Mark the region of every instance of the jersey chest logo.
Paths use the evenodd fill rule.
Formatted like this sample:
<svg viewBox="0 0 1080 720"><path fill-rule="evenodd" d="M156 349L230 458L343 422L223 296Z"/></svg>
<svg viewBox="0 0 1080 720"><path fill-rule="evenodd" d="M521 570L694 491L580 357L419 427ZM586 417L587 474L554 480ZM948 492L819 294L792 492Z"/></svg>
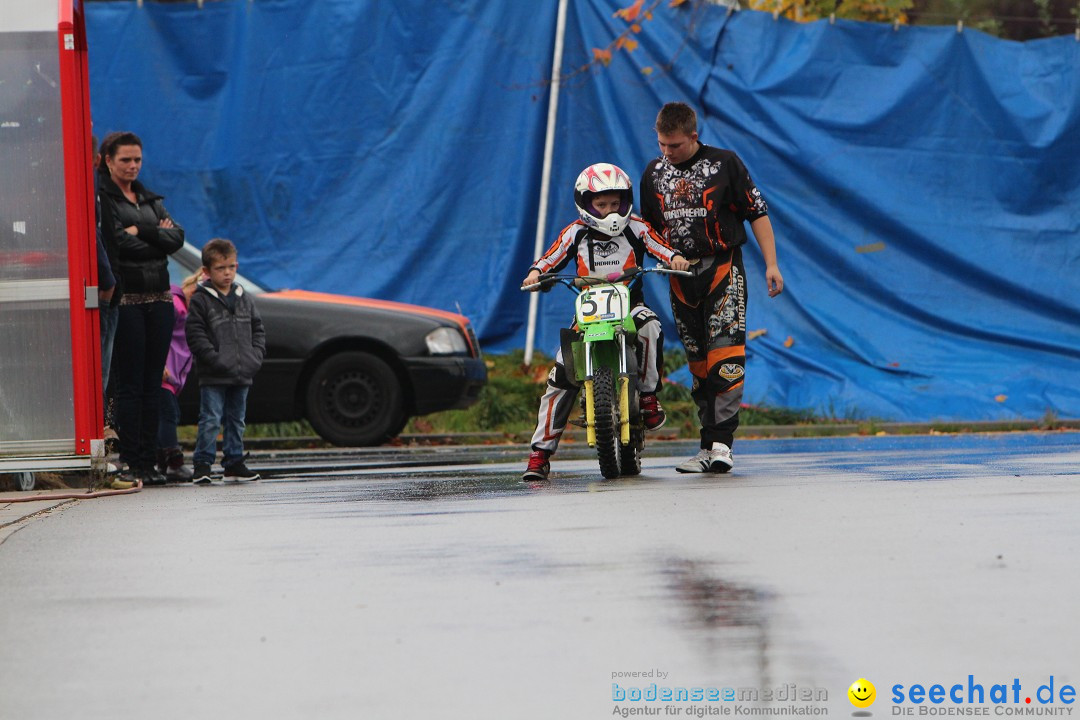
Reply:
<svg viewBox="0 0 1080 720"><path fill-rule="evenodd" d="M598 241L594 241L593 246L592 244L594 254L605 259L619 250L619 244L616 240Z"/></svg>
<svg viewBox="0 0 1080 720"><path fill-rule="evenodd" d="M685 178L679 178L674 184L672 195L672 201L679 203L688 203L694 200L694 185Z"/></svg>

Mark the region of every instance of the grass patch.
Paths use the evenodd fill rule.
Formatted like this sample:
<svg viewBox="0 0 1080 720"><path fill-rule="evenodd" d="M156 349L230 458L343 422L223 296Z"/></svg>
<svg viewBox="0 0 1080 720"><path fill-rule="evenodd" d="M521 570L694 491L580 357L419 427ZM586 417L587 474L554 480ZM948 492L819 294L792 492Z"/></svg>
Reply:
<svg viewBox="0 0 1080 720"><path fill-rule="evenodd" d="M244 433L244 438L279 438L302 437L318 437L317 433L306 420L289 422L254 424L247 424ZM197 438L198 425L183 425L177 427L177 435L181 444L193 446Z"/></svg>
<svg viewBox="0 0 1080 720"><path fill-rule="evenodd" d="M468 409L435 413L410 420L403 432L416 434L437 433L489 432L531 435L535 425L539 400L544 391L549 370L553 362L552 358L535 352L531 368L523 366L523 350L515 350L505 354L487 356L489 379L477 402ZM668 416L664 435L676 434L681 438L698 438L697 410L688 388L673 382L665 382L658 396ZM838 420L817 415L811 411L763 406L744 406L741 412L740 425L785 425L834 423ZM686 357L681 348L665 349L665 376L686 364ZM580 413L576 407L571 418Z"/></svg>
<svg viewBox="0 0 1080 720"><path fill-rule="evenodd" d="M690 388L673 382L665 381L658 395L668 416L667 424L665 430L678 428L679 438L695 438L699 435L698 431L697 408L692 398ZM819 415L810 410L803 410L761 405L749 405L743 404L740 413L740 426L810 425L843 422L834 418ZM665 377L686 364L686 354L681 348L665 349Z"/></svg>
<svg viewBox="0 0 1080 720"><path fill-rule="evenodd" d="M410 419L402 432L406 434L453 434L481 432L531 436L535 426L539 401L544 392L553 358L536 352L531 367L523 366L524 351L519 349L504 354L487 356L488 381L474 404L467 409L444 411ZM665 381L658 396L669 418L662 434L688 439L698 437L697 410L688 387ZM844 421L821 416L807 410L744 405L741 411L740 425L811 425ZM247 425L245 438L279 438L314 437L318 435L307 421ZM665 349L665 376L686 364L686 356L680 347ZM196 440L197 426L180 426L177 433L182 444L192 446ZM580 414L579 406L575 406L571 419Z"/></svg>

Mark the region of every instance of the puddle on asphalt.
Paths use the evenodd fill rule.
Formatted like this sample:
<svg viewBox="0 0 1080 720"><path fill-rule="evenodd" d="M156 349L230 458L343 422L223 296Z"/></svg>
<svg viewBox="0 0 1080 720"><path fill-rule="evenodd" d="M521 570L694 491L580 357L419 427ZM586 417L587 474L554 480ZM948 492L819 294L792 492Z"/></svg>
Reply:
<svg viewBox="0 0 1080 720"><path fill-rule="evenodd" d="M669 559L663 563L660 570L666 589L674 596L679 614L676 622L700 648L704 654L715 659L723 657L724 664L736 664L745 670L751 670L762 687L768 685L769 665L769 617L768 606L772 598L767 591L728 580L710 573L707 565L687 559Z"/></svg>
<svg viewBox="0 0 1080 720"><path fill-rule="evenodd" d="M698 631L715 632L730 628L748 628L763 629L766 623L765 606L770 599L768 592L710 575L703 564L687 559L676 559L665 562L661 571L667 581L667 585L687 612L686 623Z"/></svg>
<svg viewBox="0 0 1080 720"><path fill-rule="evenodd" d="M820 672L814 652L808 652L791 636L790 621L781 617L776 594L761 587L729 579L717 572L718 564L681 557L669 557L660 561L659 573L662 586L671 599L672 624L681 632L700 655L699 663L735 687L777 691L777 698L786 692L794 693L796 687L819 687L820 683L815 678ZM745 701L750 705L766 708L774 707L772 703L752 697ZM773 714L772 710L765 710L761 714Z"/></svg>
<svg viewBox="0 0 1080 720"><path fill-rule="evenodd" d="M471 471L467 476L456 470L417 472L413 471L373 474L337 475L331 481L324 478L273 478L271 484L293 484L289 492L230 497L226 502L278 505L321 503L350 503L375 501L396 502L419 502L478 499L532 495L540 493L573 493L607 491L648 484L654 481L641 477L606 480L598 473L560 473L558 477L546 482L523 482L517 468L508 472Z"/></svg>
<svg viewBox="0 0 1080 720"><path fill-rule="evenodd" d="M570 472L558 468L547 483L522 483L519 475L520 467L482 465L485 455L507 455L503 447L496 453L476 449L440 455L436 469L411 467L342 469L329 474L312 471L267 478L266 484L287 484L288 492L261 493L222 500L229 502L275 505L295 505L313 503L361 503L367 501L411 503L531 496L537 494L618 491L666 481L645 476L605 480L593 469ZM871 481L902 482L946 481L990 474L1020 477L1060 474L1062 468L1052 465L1043 466L1031 463L1031 455L1039 456L1038 450L1027 447L1033 440L1040 447L1069 446L1066 439L1056 437L1014 438L981 437L853 438L797 441L761 441L744 443L747 456L784 449L766 464L770 470L757 469L757 474L767 478L776 473L786 473L794 461L806 477L826 476L853 477ZM733 481L753 479L755 472L735 474ZM454 467L461 459L478 463L472 467ZM464 512L464 507L449 507L448 512ZM584 454L580 447L566 455ZM790 453L795 452L800 456L796 461Z"/></svg>

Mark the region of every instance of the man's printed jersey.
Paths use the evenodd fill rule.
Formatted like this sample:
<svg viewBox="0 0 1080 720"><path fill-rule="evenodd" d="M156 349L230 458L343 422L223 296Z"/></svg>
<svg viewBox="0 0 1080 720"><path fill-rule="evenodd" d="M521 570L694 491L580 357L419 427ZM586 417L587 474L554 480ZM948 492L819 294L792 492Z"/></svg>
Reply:
<svg viewBox="0 0 1080 720"><path fill-rule="evenodd" d="M667 243L642 219L632 215L622 233L618 236L612 237L591 229L578 219L561 231L554 243L531 267L543 273L558 272L565 268L572 260L575 264L575 271L578 276L593 276L604 277L612 273L619 273L636 266L641 266L646 253L665 263L670 263L671 259L678 253ZM639 287L635 286L631 292L632 302L636 304L643 301Z"/></svg>
<svg viewBox="0 0 1080 720"><path fill-rule="evenodd" d="M684 163L674 165L662 157L651 161L644 172L640 186L640 204L643 218L664 235L670 245L689 259L713 255L745 243L747 239L744 221L751 221L768 214L767 205L742 162L734 152L702 144L697 153Z"/></svg>

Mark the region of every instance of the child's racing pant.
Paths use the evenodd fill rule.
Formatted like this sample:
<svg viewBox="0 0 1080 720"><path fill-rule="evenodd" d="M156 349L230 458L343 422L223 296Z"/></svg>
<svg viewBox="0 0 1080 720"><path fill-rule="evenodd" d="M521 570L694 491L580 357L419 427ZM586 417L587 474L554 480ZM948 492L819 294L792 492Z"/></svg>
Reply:
<svg viewBox="0 0 1080 720"><path fill-rule="evenodd" d="M581 387L572 377L573 371L567 372L561 346L556 355L555 362L549 373L546 390L540 401L537 425L531 440L531 448L552 453L556 451ZM639 374L639 393L644 394L654 394L659 390L663 361L663 334L659 318L645 304L639 304L630 311L637 330L635 349Z"/></svg>

